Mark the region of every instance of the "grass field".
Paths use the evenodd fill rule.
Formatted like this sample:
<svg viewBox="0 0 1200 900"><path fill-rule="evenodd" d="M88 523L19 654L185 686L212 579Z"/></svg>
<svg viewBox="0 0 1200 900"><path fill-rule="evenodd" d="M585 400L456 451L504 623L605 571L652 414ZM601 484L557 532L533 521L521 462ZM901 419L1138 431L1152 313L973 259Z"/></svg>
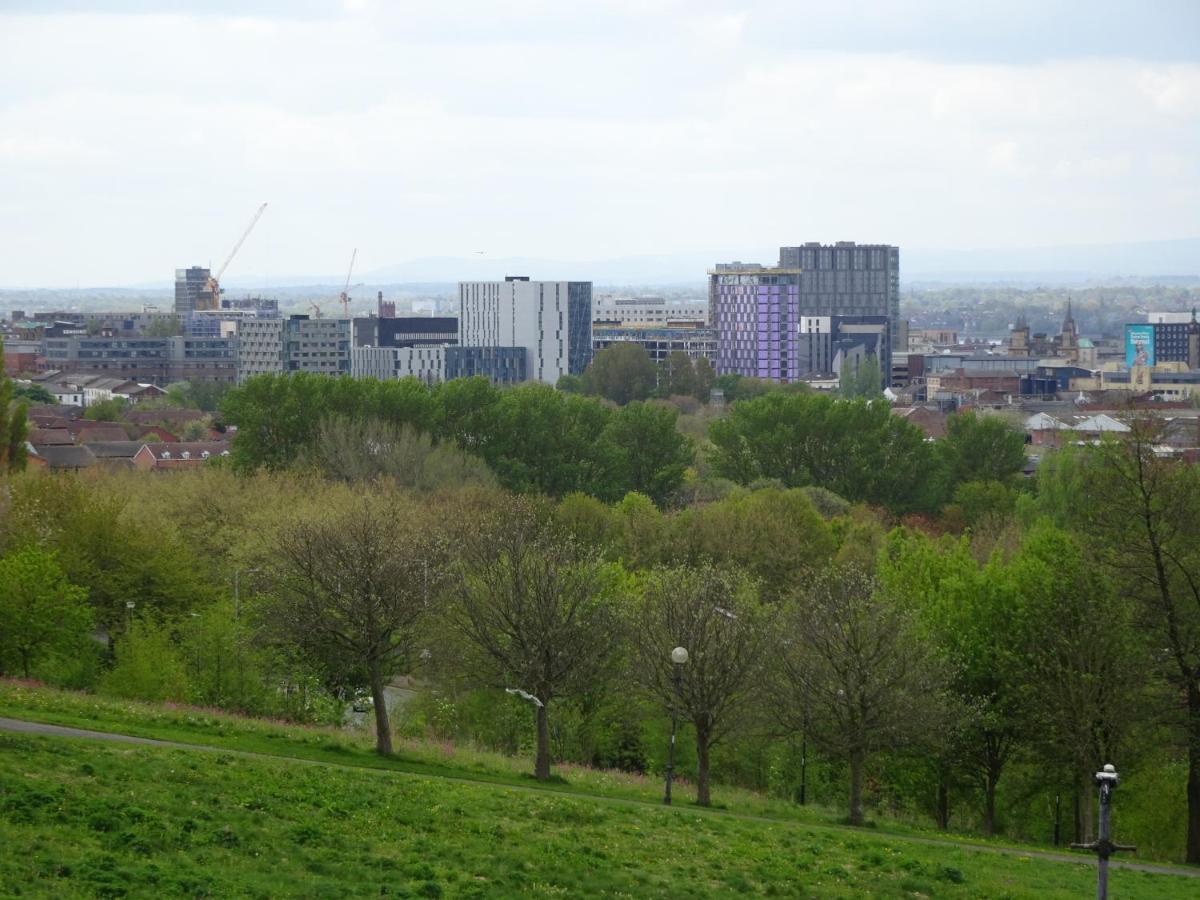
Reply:
<svg viewBox="0 0 1200 900"><path fill-rule="evenodd" d="M1093 867L918 845L880 835L723 816L417 777L184 750L132 747L58 738L0 734L0 895L37 897L99 896L336 897L364 896L463 897L568 896L689 897L748 895L835 897L1084 897L1094 891ZM1113 886L1125 898L1195 897L1195 880L1119 870Z"/></svg>
<svg viewBox="0 0 1200 900"><path fill-rule="evenodd" d="M884 821L879 829L855 831L830 827L838 812L777 802L745 791L718 789L716 799L731 813L772 818L761 822L679 804L671 811L654 805L662 786L636 776L570 767L557 770L565 777L543 792L524 774L529 761L432 744L406 743L396 759L382 760L373 753L369 736L244 719L192 709L129 703L0 680L0 715L226 748L240 754L134 747L58 738L0 735L0 896L661 896L775 895L779 896L1076 897L1094 892L1094 867L916 843L906 837L915 831ZM1193 897L1200 894L1200 881L1118 869L1113 888L1122 897ZM338 767L301 765L293 760L333 763ZM248 758L246 752L292 759Z"/></svg>

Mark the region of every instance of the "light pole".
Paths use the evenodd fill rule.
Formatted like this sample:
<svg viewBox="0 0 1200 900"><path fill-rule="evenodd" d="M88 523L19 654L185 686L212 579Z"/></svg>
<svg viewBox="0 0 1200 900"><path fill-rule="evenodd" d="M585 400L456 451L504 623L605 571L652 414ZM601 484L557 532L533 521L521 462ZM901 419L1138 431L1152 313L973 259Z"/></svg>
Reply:
<svg viewBox="0 0 1200 900"><path fill-rule="evenodd" d="M673 699L671 706L671 729L665 780L664 805L671 805L671 798L677 725L677 714L681 696L681 683L683 666L688 662L689 654L685 647L679 646L672 650L670 656L672 664Z"/></svg>

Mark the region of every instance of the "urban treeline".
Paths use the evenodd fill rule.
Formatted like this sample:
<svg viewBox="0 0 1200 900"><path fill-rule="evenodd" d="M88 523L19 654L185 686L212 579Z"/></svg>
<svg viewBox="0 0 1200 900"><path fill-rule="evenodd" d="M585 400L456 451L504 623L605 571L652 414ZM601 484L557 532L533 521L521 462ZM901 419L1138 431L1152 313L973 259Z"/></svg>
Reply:
<svg viewBox="0 0 1200 900"><path fill-rule="evenodd" d="M634 400L623 406L538 385L498 390L477 379L442 384L264 375L227 393L221 416L239 429L230 460L163 478L94 469L79 476L9 475L0 494L0 665L7 674L130 697L182 701L304 721L340 722L355 687L371 692L379 752L393 752L393 734L465 741L533 756L535 777L552 778L555 760L662 773L671 708L685 728L679 768L706 804L725 782L843 807L850 822L863 823L871 810L1041 841L1050 838L1057 796L1068 836L1090 837L1091 774L1100 761L1117 760L1124 775L1122 834L1153 857L1200 860L1200 469L1156 457L1154 420L1138 421L1128 437L1048 455L1034 480L1022 478L1023 438L995 419L958 414L936 442L880 404L777 389L734 403L723 417L679 403ZM399 674L416 675L425 687L391 719L384 686ZM690 662L674 670L670 650L686 646ZM113 638L108 650L91 638L96 627Z"/></svg>

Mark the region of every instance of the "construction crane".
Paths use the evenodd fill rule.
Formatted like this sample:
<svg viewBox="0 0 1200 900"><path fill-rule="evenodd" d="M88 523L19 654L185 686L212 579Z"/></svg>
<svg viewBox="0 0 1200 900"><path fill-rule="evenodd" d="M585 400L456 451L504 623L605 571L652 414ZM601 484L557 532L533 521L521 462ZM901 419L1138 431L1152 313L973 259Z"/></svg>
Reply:
<svg viewBox="0 0 1200 900"><path fill-rule="evenodd" d="M264 202L258 209L239 239L214 277L210 274L205 291L212 298L207 301L212 304L210 309L217 309L220 305L220 280L226 270L265 210L268 204Z"/></svg>
<svg viewBox="0 0 1200 900"><path fill-rule="evenodd" d="M352 275L357 252L357 247L353 251L344 287L339 298L342 305L344 318L349 318L348 302L349 302L348 292Z"/></svg>

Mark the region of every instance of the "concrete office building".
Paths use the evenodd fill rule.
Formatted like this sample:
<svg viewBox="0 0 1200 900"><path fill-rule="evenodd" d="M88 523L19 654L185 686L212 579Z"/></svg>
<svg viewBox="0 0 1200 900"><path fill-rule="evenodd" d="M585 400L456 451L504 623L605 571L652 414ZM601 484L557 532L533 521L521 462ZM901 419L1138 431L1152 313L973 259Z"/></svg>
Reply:
<svg viewBox="0 0 1200 900"><path fill-rule="evenodd" d="M427 384L434 384L446 379L446 348L441 346L416 346L412 347L354 347L351 351L351 376L357 378L374 378L382 380L414 377Z"/></svg>
<svg viewBox="0 0 1200 900"><path fill-rule="evenodd" d="M175 270L175 288L174 311L178 313L189 313L198 310L211 310L219 308L219 299L214 293L210 269L198 266Z"/></svg>
<svg viewBox="0 0 1200 900"><path fill-rule="evenodd" d="M456 344L458 340L458 319L454 317L427 317L423 316L381 317L373 316L353 318L354 347L394 348L448 345Z"/></svg>
<svg viewBox="0 0 1200 900"><path fill-rule="evenodd" d="M527 365L530 355L526 347L468 346L451 346L445 348L446 369L445 380L470 377L485 377L495 385L509 385L518 384L528 380Z"/></svg>
<svg viewBox="0 0 1200 900"><path fill-rule="evenodd" d="M44 340L46 368L85 374L95 374L163 386L180 380L232 382L237 374L237 339L229 337L202 337L182 336L155 338L128 335L91 337L79 336L47 336Z"/></svg>
<svg viewBox="0 0 1200 900"><path fill-rule="evenodd" d="M554 384L563 374L581 374L590 361L592 354L592 286L590 282L532 281L527 278L510 276L502 282L460 282L459 287L459 345L464 348L522 348L526 351L525 379Z"/></svg>
<svg viewBox="0 0 1200 900"><path fill-rule="evenodd" d="M781 381L793 381L810 372L812 363L801 357L801 328L804 318L885 319L886 336L879 349L881 373L891 373L891 357L899 339L899 251L897 247L840 242L829 247L814 243L793 247L781 247L778 267L739 263L718 264L709 273L709 306L711 321L717 333L717 371L722 374L730 373Z"/></svg>
<svg viewBox="0 0 1200 900"><path fill-rule="evenodd" d="M636 326L665 326L669 324L688 322L705 323L708 315L708 305L705 301L669 303L663 298L651 297L628 297L602 296L595 299L593 306L593 322Z"/></svg>
<svg viewBox="0 0 1200 900"><path fill-rule="evenodd" d="M238 354L237 377L239 382L256 374L291 372L305 372L336 375L350 374L351 324L350 319L312 319L305 315L293 315L286 319L245 319L238 322Z"/></svg>

